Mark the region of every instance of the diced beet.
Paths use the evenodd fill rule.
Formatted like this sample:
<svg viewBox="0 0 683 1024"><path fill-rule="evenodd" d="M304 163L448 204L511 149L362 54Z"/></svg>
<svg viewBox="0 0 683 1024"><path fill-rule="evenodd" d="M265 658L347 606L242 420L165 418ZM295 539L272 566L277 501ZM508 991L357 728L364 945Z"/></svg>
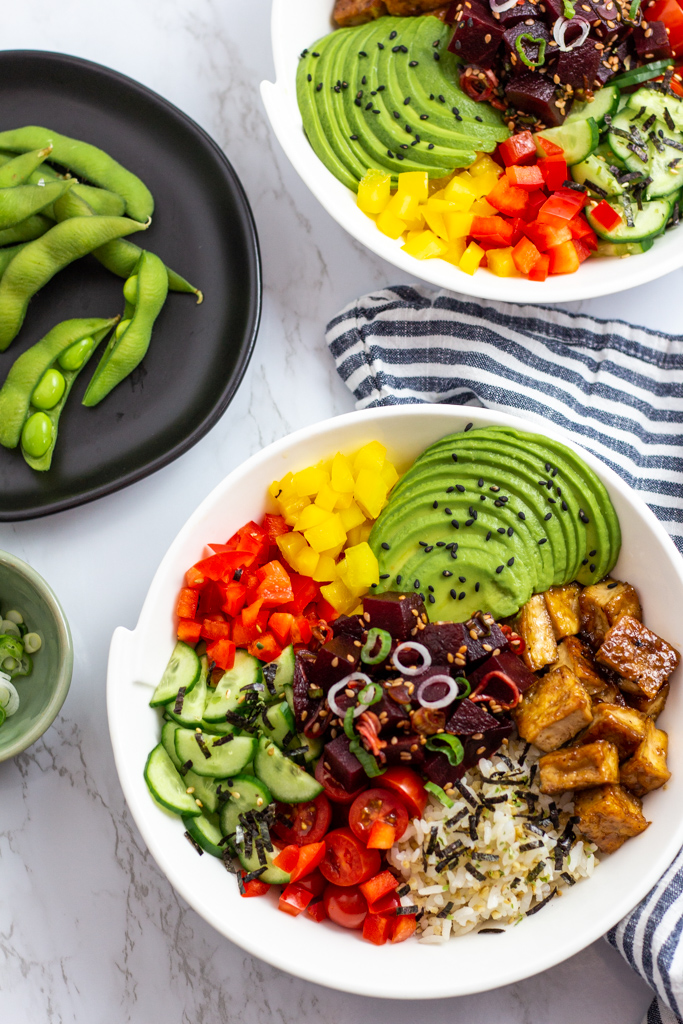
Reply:
<svg viewBox="0 0 683 1024"><path fill-rule="evenodd" d="M349 792L353 792L369 782L364 770L357 758L349 749L350 742L345 734L340 734L337 738L326 744L323 753L323 761L327 765L336 783Z"/></svg>
<svg viewBox="0 0 683 1024"><path fill-rule="evenodd" d="M313 657L308 651L298 651L295 656L295 664L293 682L293 699L295 720L298 731L303 732L309 736L318 736L324 731L330 716L326 715L320 716L324 703L322 698L311 698L308 693L311 686L309 675L314 662ZM318 727L314 729L316 722Z"/></svg>
<svg viewBox="0 0 683 1024"><path fill-rule="evenodd" d="M468 0L463 6L461 20L457 22L455 31L448 48L467 64L475 64L481 67L490 67L503 37L504 28L499 22L493 19L489 8L473 0Z"/></svg>
<svg viewBox="0 0 683 1024"><path fill-rule="evenodd" d="M401 723L409 722L409 716L404 705L396 703L385 694L379 702L371 706L369 710L378 716L381 726L381 732L394 731L399 727Z"/></svg>
<svg viewBox="0 0 683 1024"><path fill-rule="evenodd" d="M534 116L546 126L558 126L563 122L564 118L556 103L556 91L554 83L545 76L528 70L515 75L506 85L506 97L510 105Z"/></svg>
<svg viewBox="0 0 683 1024"><path fill-rule="evenodd" d="M413 734L406 736L393 737L382 751L385 759L384 763L388 766L401 765L412 767L421 767L425 759L425 747L421 744L419 735ZM409 756L400 757L402 753ZM396 738L396 744L392 740Z"/></svg>
<svg viewBox="0 0 683 1024"><path fill-rule="evenodd" d="M647 21L648 29L644 30L641 25L633 29L633 38L637 55L640 61L661 60L672 56L671 48L665 25L662 21Z"/></svg>
<svg viewBox="0 0 683 1024"><path fill-rule="evenodd" d="M536 39L543 39L547 44L550 39L550 34L544 22L535 19L531 25L523 22L518 23L506 29L503 36L503 41L508 54L515 54L516 67L520 67L523 63L517 51L516 41L520 35L528 35ZM539 58L540 44L533 43L528 39L523 39L521 46L528 59L534 63L538 62Z"/></svg>
<svg viewBox="0 0 683 1024"><path fill-rule="evenodd" d="M408 594L390 591L380 594L366 594L363 599L364 617L368 628L379 628L388 631L394 639L401 641L408 640L418 618L426 614L424 603L419 594L413 593Z"/></svg>
<svg viewBox="0 0 683 1024"><path fill-rule="evenodd" d="M506 636L496 623L486 626L477 618L471 624L445 622L429 623L421 633L418 639L429 650L434 662L448 663L448 654L455 655L465 648L468 668L489 657L493 650L505 651L509 646ZM471 630L475 631L478 635L472 638Z"/></svg>
<svg viewBox="0 0 683 1024"><path fill-rule="evenodd" d="M473 671L468 673L468 678L473 693L487 674L493 671L499 671L509 676L522 693L529 688L537 679L518 656L509 651L504 651L498 655L490 657Z"/></svg>
<svg viewBox="0 0 683 1024"><path fill-rule="evenodd" d="M355 645L354 641L351 637L342 635L335 637L320 648L317 653L316 658L308 673L311 684L316 687L320 687L327 693L332 685L356 670L359 662L361 648Z"/></svg>
<svg viewBox="0 0 683 1024"><path fill-rule="evenodd" d="M463 699L446 723L446 731L459 736L470 736L497 728L498 720L488 713L483 705L475 703L467 699Z"/></svg>
<svg viewBox="0 0 683 1024"><path fill-rule="evenodd" d="M349 637L354 640L362 641L365 630L365 625L362 619L358 616L352 616L340 615L332 624L332 628L334 636L344 636Z"/></svg>
<svg viewBox="0 0 683 1024"><path fill-rule="evenodd" d="M581 46L570 51L560 53L553 71L558 75L562 84L571 85L573 89L585 89L590 90L594 88L602 51L596 49L594 41L589 36Z"/></svg>
<svg viewBox="0 0 683 1024"><path fill-rule="evenodd" d="M518 3L513 7L501 13L499 19L494 19L506 30L521 21L538 18L539 14L539 10L537 5L526 0L522 3Z"/></svg>
<svg viewBox="0 0 683 1024"><path fill-rule="evenodd" d="M480 740L466 739L463 744L464 750L463 762L456 766L452 766L445 754L427 752L425 761L422 769L429 779L443 788L448 783L460 778L470 769L475 766L482 757L489 757L498 750L503 740L510 735L513 729L513 723L507 716L496 721L496 727L486 731Z"/></svg>

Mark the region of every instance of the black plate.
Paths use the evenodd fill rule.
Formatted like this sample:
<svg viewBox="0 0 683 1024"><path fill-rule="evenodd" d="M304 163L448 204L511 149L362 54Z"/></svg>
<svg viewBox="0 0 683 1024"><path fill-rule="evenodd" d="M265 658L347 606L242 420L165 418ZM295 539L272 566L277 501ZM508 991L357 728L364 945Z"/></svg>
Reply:
<svg viewBox="0 0 683 1024"><path fill-rule="evenodd" d="M149 352L140 367L96 408L86 409L80 402L99 355L78 378L61 418L59 436L50 472L40 474L29 469L18 450L0 449L0 521L28 519L72 507L117 490L161 468L194 445L222 415L236 391L251 356L260 318L261 282L258 242L250 207L233 168L213 140L182 112L143 86L107 68L66 55L31 51L0 51L0 130L36 123L100 146L147 182L157 202L151 228L131 239L150 249L204 292L204 304L196 305L193 295L171 293L158 319ZM58 322L73 317L112 316L123 311L122 282L88 256L56 276L32 301L20 334L0 359L0 381L4 380L14 359Z"/></svg>

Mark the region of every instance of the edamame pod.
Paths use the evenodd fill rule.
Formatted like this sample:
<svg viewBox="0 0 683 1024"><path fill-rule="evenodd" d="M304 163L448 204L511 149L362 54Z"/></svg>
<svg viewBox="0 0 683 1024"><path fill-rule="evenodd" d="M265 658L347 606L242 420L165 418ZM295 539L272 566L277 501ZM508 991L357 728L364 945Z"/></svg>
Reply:
<svg viewBox="0 0 683 1024"><path fill-rule="evenodd" d="M43 214L37 214L9 228L0 231L0 246L6 246L21 242L31 241L40 237L46 233L54 224L52 220Z"/></svg>
<svg viewBox="0 0 683 1024"><path fill-rule="evenodd" d="M83 401L84 406L93 406L97 404L138 366L149 348L154 323L162 308L168 292L168 277L165 265L154 253L143 252L135 269L135 286L128 289L123 320L109 343L88 386Z"/></svg>
<svg viewBox="0 0 683 1024"><path fill-rule="evenodd" d="M147 224L138 223L127 218L90 216L73 218L57 224L41 237L29 243L14 257L0 280L0 351L7 349L21 327L26 314L29 300L61 269L112 239L145 229Z"/></svg>
<svg viewBox="0 0 683 1024"><path fill-rule="evenodd" d="M102 150L92 145L37 126L27 126L21 128L0 132L0 148L23 152L52 145L51 160L75 173L88 181L119 194L126 202L126 210L131 218L144 222L152 216L154 205L153 195L142 181Z"/></svg>
<svg viewBox="0 0 683 1024"><path fill-rule="evenodd" d="M24 248L25 243L18 243L20 244L0 249L0 278L9 264L16 254Z"/></svg>
<svg viewBox="0 0 683 1024"><path fill-rule="evenodd" d="M34 171L36 171L51 152L51 145L40 149L31 151L15 156L0 166L0 188L12 187L30 180ZM37 180L34 184L38 184Z"/></svg>
<svg viewBox="0 0 683 1024"><path fill-rule="evenodd" d="M38 213L56 201L67 190L72 186L69 181L46 183L42 186L30 184L24 184L11 187L0 188L0 230L11 227Z"/></svg>
<svg viewBox="0 0 683 1024"><path fill-rule="evenodd" d="M97 318L71 319L58 324L40 340L15 360L0 391L0 444L8 448L14 448L19 444L23 427L30 413L32 394L47 372L53 368L58 369L69 384L69 372L77 371L83 367L96 346L118 321L119 317L108 319ZM64 359L66 353L82 345L83 340L93 338L93 346L82 347L82 355L75 365Z"/></svg>
<svg viewBox="0 0 683 1024"><path fill-rule="evenodd" d="M115 193L102 189L74 183L69 190L62 194L52 206L50 210L45 211L48 215L52 214L58 222L80 216L119 216L123 215L125 204L122 198Z"/></svg>

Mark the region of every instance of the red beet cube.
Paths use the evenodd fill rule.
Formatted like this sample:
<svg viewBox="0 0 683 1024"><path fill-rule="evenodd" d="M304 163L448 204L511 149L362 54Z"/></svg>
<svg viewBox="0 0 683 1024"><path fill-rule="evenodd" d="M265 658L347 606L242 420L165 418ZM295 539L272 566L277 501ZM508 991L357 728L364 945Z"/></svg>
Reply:
<svg viewBox="0 0 683 1024"><path fill-rule="evenodd" d="M446 723L446 731L459 736L471 736L478 733L484 733L499 726L498 720L488 713L483 705L475 703L467 699L463 699Z"/></svg>
<svg viewBox="0 0 683 1024"><path fill-rule="evenodd" d="M509 651L503 651L500 655L492 656L468 675L473 693L488 673L498 671L508 676L516 685L520 692L525 692L537 679L518 656Z"/></svg>
<svg viewBox="0 0 683 1024"><path fill-rule="evenodd" d="M360 656L361 648L355 645L354 641L350 636L336 636L321 647L317 654L315 661L311 666L308 673L312 685L321 688L327 693L331 686L357 669Z"/></svg>
<svg viewBox="0 0 683 1024"><path fill-rule="evenodd" d="M415 768L423 766L425 759L425 747L421 744L419 735L413 735L392 737L382 752L387 766L402 765Z"/></svg>
<svg viewBox="0 0 683 1024"><path fill-rule="evenodd" d="M369 618L365 620L368 629L374 627L383 629L389 632L393 638L402 641L409 639L418 617L426 614L424 603L419 594L413 593L386 592L381 594L367 594L363 599L364 616L368 614Z"/></svg>
<svg viewBox="0 0 683 1024"><path fill-rule="evenodd" d="M506 91L507 100L514 107L532 115L548 127L560 125L564 120L564 115L556 105L556 89L552 80L547 77L534 72L526 70L514 76L507 86Z"/></svg>
<svg viewBox="0 0 683 1024"><path fill-rule="evenodd" d="M516 66L520 68L523 64L517 49L517 40L519 36L524 35L530 36L536 39L541 39L548 43L550 39L550 34L544 22L537 19L531 24L519 22L506 29L503 36L503 41L508 54L515 54ZM540 44L532 42L526 37L520 45L527 58L535 64L539 61Z"/></svg>
<svg viewBox="0 0 683 1024"><path fill-rule="evenodd" d="M362 766L356 757L349 749L350 742L346 735L342 734L324 746L323 759L324 763L329 765L329 769L336 783L349 792L353 792L361 787L368 784L368 779Z"/></svg>
<svg viewBox="0 0 683 1024"><path fill-rule="evenodd" d="M570 51L560 53L554 70L563 84L570 85L575 89L585 89L592 90L595 86L596 77L600 63L602 51L596 50L594 41L589 37L581 46Z"/></svg>
<svg viewBox="0 0 683 1024"><path fill-rule="evenodd" d="M665 24L660 21L648 21L647 31L640 26L633 29L633 37L637 55L640 61L661 60L673 56Z"/></svg>
<svg viewBox="0 0 683 1024"><path fill-rule="evenodd" d="M461 9L462 18L458 21L448 49L468 64L475 64L481 67L490 67L503 37L504 29L499 21L494 20L488 7L473 0L466 0Z"/></svg>

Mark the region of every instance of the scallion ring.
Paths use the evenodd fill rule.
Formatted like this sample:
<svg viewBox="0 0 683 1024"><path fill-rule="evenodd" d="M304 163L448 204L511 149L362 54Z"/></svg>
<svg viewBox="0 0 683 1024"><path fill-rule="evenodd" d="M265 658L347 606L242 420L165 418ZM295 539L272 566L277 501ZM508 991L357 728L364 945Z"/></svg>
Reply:
<svg viewBox="0 0 683 1024"><path fill-rule="evenodd" d="M361 650L361 661L370 665L374 665L386 659L390 651L392 643L392 638L390 633L383 629L373 627L368 633L367 640ZM379 650L376 654L372 654L378 639L381 641Z"/></svg>
<svg viewBox="0 0 683 1024"><path fill-rule="evenodd" d="M503 13L511 9L517 5L518 0L505 0L501 3L498 3L497 0L490 0L490 8L493 13Z"/></svg>
<svg viewBox="0 0 683 1024"><path fill-rule="evenodd" d="M563 0L563 14L565 18L570 19L574 18L576 13L574 3L570 0Z"/></svg>
<svg viewBox="0 0 683 1024"><path fill-rule="evenodd" d="M444 674L436 674L423 681L420 685L417 692L417 700L424 708L436 709L445 707L453 702L459 694L459 688L457 683L450 675ZM448 685L448 691L446 695L434 701L427 700L424 695L427 689L433 685L440 683Z"/></svg>
<svg viewBox="0 0 683 1024"><path fill-rule="evenodd" d="M391 659L393 664L402 675L409 676L419 675L431 666L432 662L432 658L428 649L422 644L411 641L406 641L399 644L396 648ZM423 662L420 666L405 666L401 663L399 655L403 650L412 650L421 655Z"/></svg>
<svg viewBox="0 0 683 1024"><path fill-rule="evenodd" d="M0 666L4 672L12 672L20 665L20 661L19 661L12 656L6 656L3 660Z"/></svg>
<svg viewBox="0 0 683 1024"><path fill-rule="evenodd" d="M19 696L16 689L10 680L3 676L0 680L0 707L2 707L7 717L11 716L18 710L19 704Z"/></svg>
<svg viewBox="0 0 683 1024"><path fill-rule="evenodd" d="M42 639L38 633L32 632L25 633L23 640L24 648L27 654L31 654L36 653L42 646Z"/></svg>
<svg viewBox="0 0 683 1024"><path fill-rule="evenodd" d="M6 613L5 619L12 622L17 625L23 624L23 617L21 613L17 610L11 610Z"/></svg>
<svg viewBox="0 0 683 1024"><path fill-rule="evenodd" d="M21 634L20 630L17 624L10 620L4 619L0 624L0 635L9 636L20 638Z"/></svg>
<svg viewBox="0 0 683 1024"><path fill-rule="evenodd" d="M546 40L541 37L535 37L530 33L520 33L515 40L515 47L521 61L529 68L534 69L543 65L545 56L546 46ZM535 62L531 60L526 53L523 46L523 39L538 46L538 60Z"/></svg>
<svg viewBox="0 0 683 1024"><path fill-rule="evenodd" d="M590 31L590 24L586 19L580 16L576 16L570 20L564 17L557 18L553 26L553 37L560 51L567 52L581 46L585 41ZM568 45L565 41L566 31L570 25L581 28L579 36Z"/></svg>
<svg viewBox="0 0 683 1024"><path fill-rule="evenodd" d="M372 683L370 677L361 672L353 672L342 679L331 687L327 695L327 701L329 706L333 713L343 720L346 712L338 706L335 697L341 691L350 686L355 682L363 682L366 686ZM354 718L363 712L365 706L361 705L354 710Z"/></svg>
<svg viewBox="0 0 683 1024"><path fill-rule="evenodd" d="M457 737L447 733L439 733L428 738L426 744L426 749L435 752L444 754L452 767L458 766L462 761L464 757L464 748L461 742Z"/></svg>
<svg viewBox="0 0 683 1024"><path fill-rule="evenodd" d="M376 682L372 682L362 689L358 696L358 702L366 707L372 706L382 700L383 692L381 685Z"/></svg>
<svg viewBox="0 0 683 1024"><path fill-rule="evenodd" d="M471 691L471 686L468 680L464 677L457 677L455 680L459 687L458 697L461 698L467 697Z"/></svg>
<svg viewBox="0 0 683 1024"><path fill-rule="evenodd" d="M430 781L424 783L424 788L438 799L445 807L450 808L454 806L455 801L448 796L442 788L435 783Z"/></svg>

